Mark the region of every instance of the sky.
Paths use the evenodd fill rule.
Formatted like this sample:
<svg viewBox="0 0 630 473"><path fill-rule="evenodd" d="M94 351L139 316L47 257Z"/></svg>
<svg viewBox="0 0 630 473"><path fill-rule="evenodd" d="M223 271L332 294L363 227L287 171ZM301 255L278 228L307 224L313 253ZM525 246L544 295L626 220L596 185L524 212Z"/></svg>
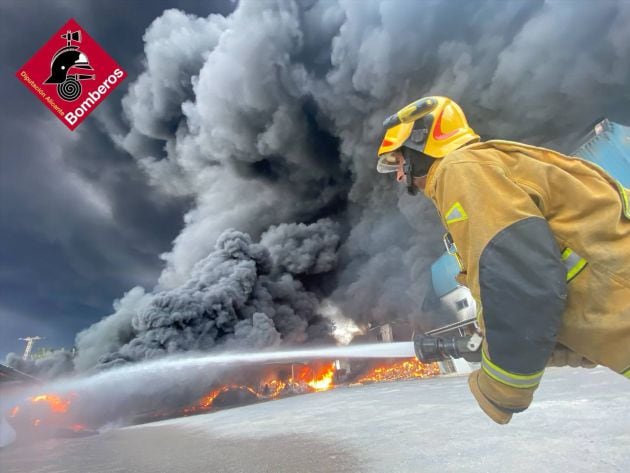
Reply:
<svg viewBox="0 0 630 473"><path fill-rule="evenodd" d="M0 131L0 356L23 350L22 336L45 336L39 346L80 348L75 367L82 368L149 358L164 354L233 344L261 346L319 340L326 331L321 316L365 325L409 318L418 313L427 287L429 265L440 254L442 230L432 205L425 198L408 196L399 185L374 171L375 152L382 136L382 119L416 98L428 95L447 95L462 105L473 128L484 138L500 137L570 151L583 131L600 116L630 124L630 1L476 0L467 2L350 0L138 1L95 1L1 2L0 19L3 116ZM74 18L130 75L74 132L70 132L13 75L68 18Z"/></svg>
<svg viewBox="0 0 630 473"><path fill-rule="evenodd" d="M17 338L38 335L46 338L39 343L43 346L71 348L77 332L111 312L112 302L135 284L153 286L163 266L158 254L167 251L182 225L186 199L166 198L153 188L128 154L116 147L104 129L105 116L120 118L121 99L128 85L142 68L143 32L166 7L173 7L204 16L214 12L228 13L234 6L230 1L137 1L125 2L125 7L110 1L44 1L4 1L0 6L1 63L3 86L0 91L1 102L7 113L1 118L0 135L2 157L0 161L0 215L2 230L0 237L0 357L11 351L21 353L25 344ZM129 78L76 131L70 132L13 75L69 18L74 18L129 73Z"/></svg>

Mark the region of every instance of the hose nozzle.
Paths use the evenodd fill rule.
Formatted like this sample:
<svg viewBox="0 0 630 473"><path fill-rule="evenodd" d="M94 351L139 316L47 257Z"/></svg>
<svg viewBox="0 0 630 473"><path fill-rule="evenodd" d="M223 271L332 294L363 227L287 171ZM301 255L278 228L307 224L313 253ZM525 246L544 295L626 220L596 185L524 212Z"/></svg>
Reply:
<svg viewBox="0 0 630 473"><path fill-rule="evenodd" d="M435 337L422 334L414 336L414 349L418 360L424 363L430 363L443 361L451 357L456 358L464 358L468 361L480 361L481 357L479 349L482 340L480 336L476 334L466 337Z"/></svg>

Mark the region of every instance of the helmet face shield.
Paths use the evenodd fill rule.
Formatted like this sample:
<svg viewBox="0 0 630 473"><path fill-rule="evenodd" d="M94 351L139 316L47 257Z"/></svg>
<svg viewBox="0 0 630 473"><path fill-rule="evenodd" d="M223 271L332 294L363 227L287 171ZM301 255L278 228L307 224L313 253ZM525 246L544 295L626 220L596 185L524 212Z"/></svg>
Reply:
<svg viewBox="0 0 630 473"><path fill-rule="evenodd" d="M389 173L396 172L399 167L400 161L402 158L401 152L398 150L386 153L380 156L377 165L377 172L382 173Z"/></svg>

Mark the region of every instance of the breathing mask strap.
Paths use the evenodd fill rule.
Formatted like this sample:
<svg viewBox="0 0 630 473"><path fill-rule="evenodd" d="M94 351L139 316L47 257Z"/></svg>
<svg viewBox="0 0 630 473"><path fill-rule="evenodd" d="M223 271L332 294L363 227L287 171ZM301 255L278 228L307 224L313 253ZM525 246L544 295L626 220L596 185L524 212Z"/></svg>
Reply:
<svg viewBox="0 0 630 473"><path fill-rule="evenodd" d="M417 195L419 189L416 186L413 181L414 177L413 176L413 165L412 160L405 158L404 162L403 169L405 175L406 183L406 188L409 195Z"/></svg>
<svg viewBox="0 0 630 473"><path fill-rule="evenodd" d="M430 167L434 161L432 158L419 151L411 149L412 148L402 147L402 153L404 158L403 171L405 175L406 185L408 194L416 196L419 190L414 182L414 178L426 176L428 173Z"/></svg>

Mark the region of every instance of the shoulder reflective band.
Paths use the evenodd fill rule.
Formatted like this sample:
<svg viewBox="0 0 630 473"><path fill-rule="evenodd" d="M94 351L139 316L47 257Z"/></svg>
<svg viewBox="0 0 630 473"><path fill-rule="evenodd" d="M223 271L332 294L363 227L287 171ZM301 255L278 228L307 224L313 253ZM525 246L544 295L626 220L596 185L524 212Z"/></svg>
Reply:
<svg viewBox="0 0 630 473"><path fill-rule="evenodd" d="M499 367L491 361L489 359L485 352L482 349L482 361L481 365L484 372L497 381L512 387L524 389L538 386L543 375L543 371L527 375L511 373Z"/></svg>
<svg viewBox="0 0 630 473"><path fill-rule="evenodd" d="M562 253L561 258L567 270L567 275L566 279L568 283L573 279L586 267L587 263L585 259L580 257L579 255L569 248L565 248Z"/></svg>
<svg viewBox="0 0 630 473"><path fill-rule="evenodd" d="M453 223L467 220L468 216L460 202L457 201L452 205L450 209L446 212L445 221L447 225Z"/></svg>
<svg viewBox="0 0 630 473"><path fill-rule="evenodd" d="M630 368L621 373L624 376L629 379L630 379Z"/></svg>

